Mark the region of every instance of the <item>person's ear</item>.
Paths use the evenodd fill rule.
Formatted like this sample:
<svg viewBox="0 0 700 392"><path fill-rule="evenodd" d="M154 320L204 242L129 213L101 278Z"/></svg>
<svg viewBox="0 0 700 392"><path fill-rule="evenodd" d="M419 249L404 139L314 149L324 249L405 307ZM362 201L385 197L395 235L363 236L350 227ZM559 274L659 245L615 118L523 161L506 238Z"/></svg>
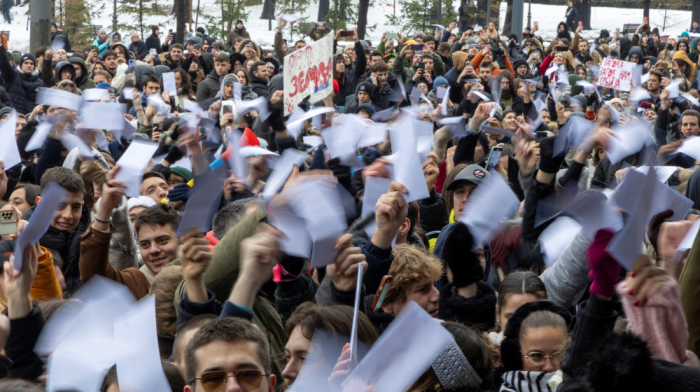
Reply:
<svg viewBox="0 0 700 392"><path fill-rule="evenodd" d="M269 381L268 392L273 392L275 391L276 381L276 377L274 374L270 376Z"/></svg>
<svg viewBox="0 0 700 392"><path fill-rule="evenodd" d="M186 385L185 384L183 392L184 391L185 392L193 392L194 390L190 385Z"/></svg>
<svg viewBox="0 0 700 392"><path fill-rule="evenodd" d="M407 218L406 217L404 221L399 228L399 231L402 236L403 236L407 235L410 229L411 221Z"/></svg>

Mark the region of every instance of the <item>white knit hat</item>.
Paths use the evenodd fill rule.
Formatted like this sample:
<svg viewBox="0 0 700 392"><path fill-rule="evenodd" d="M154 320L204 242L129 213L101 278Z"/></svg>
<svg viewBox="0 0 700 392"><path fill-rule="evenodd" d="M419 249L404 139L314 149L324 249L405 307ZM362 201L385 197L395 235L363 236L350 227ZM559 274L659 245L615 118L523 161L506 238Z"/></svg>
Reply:
<svg viewBox="0 0 700 392"><path fill-rule="evenodd" d="M127 204L127 211L130 211L132 208L142 206L148 208L156 205L156 203L152 198L145 196L141 196L137 197L128 199Z"/></svg>

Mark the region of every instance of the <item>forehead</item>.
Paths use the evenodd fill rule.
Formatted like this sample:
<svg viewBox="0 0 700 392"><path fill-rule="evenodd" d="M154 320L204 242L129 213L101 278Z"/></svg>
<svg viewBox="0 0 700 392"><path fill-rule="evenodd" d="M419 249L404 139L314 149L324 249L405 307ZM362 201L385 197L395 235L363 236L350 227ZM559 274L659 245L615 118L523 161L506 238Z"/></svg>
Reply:
<svg viewBox="0 0 700 392"><path fill-rule="evenodd" d="M176 234L172 227L169 225L160 225L156 224L152 225L148 224L143 224L139 229L138 235L139 241L150 240L166 235L175 238Z"/></svg>
<svg viewBox="0 0 700 392"><path fill-rule="evenodd" d="M69 193L69 195L63 198L62 202L69 204L83 203L83 195L82 191L77 193Z"/></svg>
<svg viewBox="0 0 700 392"><path fill-rule="evenodd" d="M151 186L156 185L156 186L167 185L165 181L162 178L158 177L151 177L144 180L143 179L142 185L142 189L145 189Z"/></svg>
<svg viewBox="0 0 700 392"><path fill-rule="evenodd" d="M226 371L232 371L243 368L251 368L251 366L260 370L265 370L261 359L257 356L257 344L253 342L245 340L240 340L232 342L219 340L215 340L196 349L195 354L197 362L197 368L195 373L199 376L204 371L211 369L220 369Z"/></svg>

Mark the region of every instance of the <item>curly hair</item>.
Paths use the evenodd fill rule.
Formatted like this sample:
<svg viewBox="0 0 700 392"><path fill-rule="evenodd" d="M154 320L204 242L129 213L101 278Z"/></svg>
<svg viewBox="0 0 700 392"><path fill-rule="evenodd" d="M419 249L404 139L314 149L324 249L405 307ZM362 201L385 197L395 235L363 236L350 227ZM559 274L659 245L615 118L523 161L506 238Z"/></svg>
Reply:
<svg viewBox="0 0 700 392"><path fill-rule="evenodd" d="M385 303L391 303L396 302L401 303L407 300L405 290L408 285L412 283L418 282L427 277L434 281L438 280L443 275L443 269L441 261L437 257L409 245L398 245L392 251L394 259L388 274L394 278L385 298Z"/></svg>

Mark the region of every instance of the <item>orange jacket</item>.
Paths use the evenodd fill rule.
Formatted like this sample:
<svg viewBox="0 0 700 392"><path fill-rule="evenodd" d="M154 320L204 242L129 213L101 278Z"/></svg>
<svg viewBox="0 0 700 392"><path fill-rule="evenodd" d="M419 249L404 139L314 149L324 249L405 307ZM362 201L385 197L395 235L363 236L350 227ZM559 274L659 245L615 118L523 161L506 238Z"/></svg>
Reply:
<svg viewBox="0 0 700 392"><path fill-rule="evenodd" d="M32 300L41 301L48 301L58 299L63 299L62 293L53 262L52 254L45 248L41 247L44 254L38 257L39 260L37 272L31 288L30 296Z"/></svg>
<svg viewBox="0 0 700 392"><path fill-rule="evenodd" d="M472 66L478 74L478 69L484 57L481 51L474 58L471 62ZM509 60L508 56L504 56L504 61L506 69L513 75L516 75ZM495 78L502 70L499 68L494 68L492 64L492 74ZM491 63L497 66L499 65L495 61Z"/></svg>

